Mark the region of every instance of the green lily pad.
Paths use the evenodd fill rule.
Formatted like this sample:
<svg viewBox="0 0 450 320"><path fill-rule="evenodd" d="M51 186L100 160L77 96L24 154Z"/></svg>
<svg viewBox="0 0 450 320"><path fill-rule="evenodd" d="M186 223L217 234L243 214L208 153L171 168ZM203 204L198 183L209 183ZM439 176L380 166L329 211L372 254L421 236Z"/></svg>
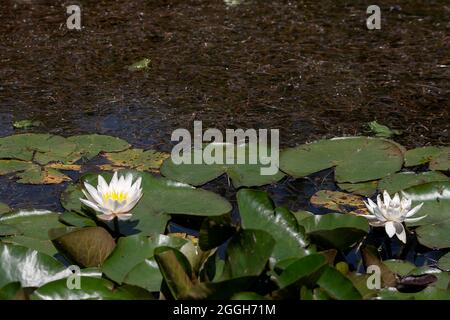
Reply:
<svg viewBox="0 0 450 320"><path fill-rule="evenodd" d="M408 261L395 259L389 259L391 260L387 260L383 261L383 264L389 268L392 272L401 276L405 276L409 274L412 270L416 269L415 265Z"/></svg>
<svg viewBox="0 0 450 320"><path fill-rule="evenodd" d="M433 170L450 171L450 148L446 148L445 151L442 152L438 155L432 158L430 162L429 167L432 171Z"/></svg>
<svg viewBox="0 0 450 320"><path fill-rule="evenodd" d="M7 213L11 211L11 208L7 205L3 203L0 203L0 215L5 214L3 213Z"/></svg>
<svg viewBox="0 0 450 320"><path fill-rule="evenodd" d="M157 152L153 150L149 150L145 151L142 149L129 149L124 151L116 153L107 153L104 155L113 165L133 169L140 171L150 171L155 169L159 169L163 161L168 158L168 154Z"/></svg>
<svg viewBox="0 0 450 320"><path fill-rule="evenodd" d="M29 248L48 255L53 256L58 253L58 251L50 240L44 240L21 235L12 236L1 239L3 243L9 243L18 245Z"/></svg>
<svg viewBox="0 0 450 320"><path fill-rule="evenodd" d="M0 224L0 236L7 236L21 234L21 231L13 226L5 224Z"/></svg>
<svg viewBox="0 0 450 320"><path fill-rule="evenodd" d="M64 212L59 216L60 221L66 224L77 227L95 227L96 223L91 219L75 212Z"/></svg>
<svg viewBox="0 0 450 320"><path fill-rule="evenodd" d="M184 239L160 235L153 236L152 238L140 234L136 235L120 238L115 249L104 263L102 269L105 274L111 279L120 284L128 277L129 280L131 277L134 279L138 278L140 273L134 275L130 275L130 272L141 263L143 263L145 260L154 256L154 248L161 246L171 246L179 248L187 242ZM143 270L133 270L138 272ZM145 279L140 280L145 281Z"/></svg>
<svg viewBox="0 0 450 320"><path fill-rule="evenodd" d="M257 229L265 231L271 235L276 242L272 257L277 261L288 258L295 257L302 257L310 252L304 248L309 244L306 238L302 232L302 228L298 224L294 215L287 210L275 209L273 203L265 192L247 189L242 189L237 194L237 198L243 229Z"/></svg>
<svg viewBox="0 0 450 320"><path fill-rule="evenodd" d="M234 157L227 157L226 154L224 144L212 143L211 146L217 148L223 153L222 164L208 164L203 162L202 164L194 164L194 151L191 152L191 164L175 164L171 158L167 159L163 164L161 168L161 174L168 178L196 186L202 185L226 173L232 181L234 187L237 188L244 186L261 186L279 181L285 175L276 168L276 174L262 175L261 168L267 167L259 162L251 165L249 159L261 152L255 147L250 147L249 145L239 146L235 148L235 153ZM240 154L245 156L243 164L237 164ZM226 164L227 160L234 164ZM215 154L213 151L211 154Z"/></svg>
<svg viewBox="0 0 450 320"><path fill-rule="evenodd" d="M327 265L327 262L324 256L320 254L312 254L301 258L291 263L281 274L277 279L281 289L291 285L296 284L300 285L310 283L315 283L319 277L321 273Z"/></svg>
<svg viewBox="0 0 450 320"><path fill-rule="evenodd" d="M450 271L450 253L447 253L439 259L438 264L439 268L444 269L442 270Z"/></svg>
<svg viewBox="0 0 450 320"><path fill-rule="evenodd" d="M246 229L235 234L228 244L227 249L223 276L223 280L242 277L253 276L259 276L264 269L275 245L275 241L271 235L265 231Z"/></svg>
<svg viewBox="0 0 450 320"><path fill-rule="evenodd" d="M360 195L367 197L370 197L376 193L378 185L378 180L373 180L375 181L371 181L356 183L340 183L339 182L338 187L345 191Z"/></svg>
<svg viewBox="0 0 450 320"><path fill-rule="evenodd" d="M0 243L0 287L2 287L6 284L12 282L20 282L23 287L38 287L48 282L69 276L72 272L64 267L61 263L49 256L31 249L16 245Z"/></svg>
<svg viewBox="0 0 450 320"><path fill-rule="evenodd" d="M46 134L38 134L31 133L27 134L21 134L9 136L0 139L0 158L19 159L17 160L31 161L34 157L34 161L40 164L46 164L53 161L65 161L74 152L77 147L77 145L62 137Z"/></svg>
<svg viewBox="0 0 450 320"><path fill-rule="evenodd" d="M60 249L61 252L71 260L82 267L100 267L115 248L115 242L111 235L103 228L99 227L87 227L65 233L52 239L56 247Z"/></svg>
<svg viewBox="0 0 450 320"><path fill-rule="evenodd" d="M409 150L405 154L405 166L409 167L410 166L415 166L425 164L440 156L444 154L448 154L450 152L450 148L437 147L433 146L427 146ZM437 170L436 168L431 170Z"/></svg>
<svg viewBox="0 0 450 320"><path fill-rule="evenodd" d="M378 185L378 189L382 191L386 190L389 194L393 194L405 189L430 182L441 181L450 181L450 178L443 174L439 172L433 171L428 172L417 173L411 172L405 172L395 173L387 176L380 180Z"/></svg>
<svg viewBox="0 0 450 320"><path fill-rule="evenodd" d="M123 281L125 283L136 286L141 287L151 292L156 292L160 291L163 278L160 271L157 263L154 257L145 259L143 262L137 264L129 273L127 273Z"/></svg>
<svg viewBox="0 0 450 320"><path fill-rule="evenodd" d="M414 217L426 215L424 219L414 223L408 223L407 226L421 226L431 224L437 224L443 222L448 219L450 219L450 181L439 181L435 182L432 182L416 186L409 188L403 191L404 196L405 196L412 200L412 205L414 206L423 202L424 203L421 209Z"/></svg>
<svg viewBox="0 0 450 320"><path fill-rule="evenodd" d="M331 214L317 215L305 219L303 222L307 235L316 243L326 248L330 247L340 249L342 250L348 248L362 239L369 232L369 226L367 219L351 214L329 213Z"/></svg>
<svg viewBox="0 0 450 320"><path fill-rule="evenodd" d="M380 290L378 294L378 298L384 300L450 300L450 291L434 287L428 287L423 290L417 293L404 293L392 288L387 288Z"/></svg>
<svg viewBox="0 0 450 320"><path fill-rule="evenodd" d="M347 137L345 138L337 138L329 140L322 140L282 151L280 155L280 168L285 172L297 178L304 177L311 174L328 168L335 167L335 179L339 182L349 182L353 183L379 179L389 174L399 171L403 164L403 158L404 148L390 140L377 138L361 137Z"/></svg>
<svg viewBox="0 0 450 320"><path fill-rule="evenodd" d="M31 300L145 300L152 299L151 294L145 290L133 288L126 286L116 288L112 282L105 279L82 276L80 280L81 289L74 289L72 290L67 287L67 279L62 279L51 282L35 290L31 296Z"/></svg>
<svg viewBox="0 0 450 320"><path fill-rule="evenodd" d="M27 184L59 184L64 182L71 181L70 177L67 176L55 169L49 168L43 168L39 166L35 165L30 167L23 172L17 173L17 177L19 178L18 183Z"/></svg>
<svg viewBox="0 0 450 320"><path fill-rule="evenodd" d="M53 228L65 227L59 220L59 213L57 213L45 210L19 210L0 216L0 224L10 225L18 229L22 235L33 238L44 240L49 240L48 231Z"/></svg>
<svg viewBox="0 0 450 320"><path fill-rule="evenodd" d="M0 160L0 175L4 175L18 172L28 170L26 169L33 168L35 165L33 163L24 161L17 160L11 159L13 160Z"/></svg>
<svg viewBox="0 0 450 320"><path fill-rule="evenodd" d="M105 135L93 134L83 135L69 137L67 140L76 144L77 146L77 153L81 156L87 159L91 159L96 156L101 152L119 152L129 148L130 144L126 141L119 138Z"/></svg>
<svg viewBox="0 0 450 320"><path fill-rule="evenodd" d="M362 299L362 297L358 290L355 288L351 280L350 280L335 269L331 267L327 267L326 269L320 277L317 283L331 298L339 300L358 300Z"/></svg>

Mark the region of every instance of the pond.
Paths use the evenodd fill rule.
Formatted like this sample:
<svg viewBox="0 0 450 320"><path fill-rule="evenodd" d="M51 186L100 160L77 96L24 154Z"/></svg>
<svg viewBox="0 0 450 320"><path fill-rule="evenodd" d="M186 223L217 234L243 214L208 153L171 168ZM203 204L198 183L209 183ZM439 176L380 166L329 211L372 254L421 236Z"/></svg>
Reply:
<svg viewBox="0 0 450 320"><path fill-rule="evenodd" d="M286 175L263 183L237 185L236 178L220 174L201 183L183 180L183 174L166 166L163 176L200 187L223 197L232 207L229 224L235 228L244 222L237 198L238 189L245 201L265 201L261 194L245 194L245 186L267 192L276 207L284 206L296 214L300 226L310 234L317 225L301 226L304 211L327 216L330 212L353 213L356 206L349 205L336 191L359 196L357 203L382 191L379 182L394 192L428 183L432 190L448 187L449 171L444 162L450 145L450 8L446 0L434 1L432 5L425 1L377 1L382 10L381 30L366 30L368 1L257 1L200 1L164 0L142 1L81 1L81 31L66 28L66 8L72 1L13 0L0 2L0 138L23 134L50 134L72 139L80 146L86 143L80 136L94 134L117 137L134 149L156 150L157 154L148 154L150 165L143 171L124 154L118 161L113 154L128 148L102 149L85 159L88 147L73 164L82 166L81 170L53 169L64 175L60 183L17 183L25 175L12 171L0 177L0 202L14 209L44 209L56 212L71 211L59 199L80 179L95 179L84 174L119 168L107 165L128 161L125 167L159 176L160 165L174 145L170 138L174 130L182 128L192 131L194 121L202 121L204 128L231 129L280 129L280 149L292 148L319 140L328 143L334 137L363 136L373 135L368 123L375 121L399 132L391 138L407 149L436 146L442 149L425 154L429 161L413 161L403 167L403 154L399 167L364 178L343 174L345 166L363 166L355 160L341 157L346 152L370 166L377 156L363 141L360 146L369 156L360 158L353 147L345 147L331 157L332 165L323 165L304 173L286 157L282 168ZM364 231L363 245L378 248L392 270L405 274L397 259L403 259L420 266L434 264L447 253L450 246L426 245L413 236L405 247L397 240L390 240L379 227L370 232ZM169 231L197 235L205 223L204 212L193 204L192 210L160 207L170 211ZM360 247L344 245L338 249L336 261L345 261L353 272L364 272ZM44 152L37 138L25 148L33 150L34 165L36 153L55 154L50 145ZM376 139L372 150L379 150L381 162L385 148L395 149L394 143ZM118 275L112 258L106 268L107 277L116 283L125 275ZM419 173L415 182L401 175L384 180L400 171ZM281 292L295 281L280 273ZM149 289L156 286L132 279L128 283ZM448 213L448 196L432 199L447 205L441 208ZM131 236L136 225L131 224L120 230ZM366 230L360 225L349 221L351 229ZM286 263L271 273L289 270ZM422 190L408 189L414 195L430 192ZM241 234L258 240L262 234ZM227 247L219 241L222 259ZM379 186L359 185L374 180ZM8 149L0 141L0 155ZM164 269L164 259L157 258L160 268ZM235 270L228 264L229 279ZM434 157L441 159L438 166L433 163ZM272 257L279 262L287 256ZM318 155L311 161L323 161ZM264 288L257 293L269 294ZM374 255L366 252L366 260ZM131 158L145 159L135 154ZM446 281L439 278L439 286Z"/></svg>

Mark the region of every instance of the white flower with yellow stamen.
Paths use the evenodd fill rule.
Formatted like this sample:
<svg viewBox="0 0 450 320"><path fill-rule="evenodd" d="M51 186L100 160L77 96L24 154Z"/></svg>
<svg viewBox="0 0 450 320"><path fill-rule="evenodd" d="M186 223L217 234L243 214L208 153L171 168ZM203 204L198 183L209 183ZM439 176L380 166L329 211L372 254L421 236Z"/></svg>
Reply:
<svg viewBox="0 0 450 320"><path fill-rule="evenodd" d="M143 195L141 186L142 178L138 178L133 185L133 175L130 173L119 178L117 172L115 172L109 186L101 175L98 176L98 185L96 189L91 185L85 182L84 185L86 190L82 190L87 199L79 199L82 203L98 212L103 213L97 217L103 220L111 220L116 217L121 220L125 220L131 217L130 211L135 207Z"/></svg>
<svg viewBox="0 0 450 320"><path fill-rule="evenodd" d="M367 218L371 226L379 227L384 226L387 234L391 238L395 235L404 243L406 243L406 233L402 222L416 222L426 217L426 215L418 218L410 218L420 210L423 204L422 203L411 209L412 201L405 197L400 197L398 193L391 199L390 195L385 190L383 193L383 200L381 199L381 195L378 195L376 204L370 199L368 199L368 203L364 202L371 215L361 215L366 218Z"/></svg>

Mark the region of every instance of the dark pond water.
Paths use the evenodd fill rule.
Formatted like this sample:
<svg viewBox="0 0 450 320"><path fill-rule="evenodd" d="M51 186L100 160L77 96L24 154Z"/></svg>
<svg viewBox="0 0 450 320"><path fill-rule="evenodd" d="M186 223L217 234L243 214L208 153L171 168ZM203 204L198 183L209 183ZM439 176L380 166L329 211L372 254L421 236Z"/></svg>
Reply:
<svg viewBox="0 0 450 320"><path fill-rule="evenodd" d="M433 144L448 145L450 141L449 129L450 111L450 8L448 0L434 1L376 1L382 9L382 30L369 32L365 26L366 10L371 1L280 1L247 1L235 7L227 7L222 0L208 1L178 0L126 1L119 0L95 1L5 0L0 2L0 136L21 132L13 129L12 122L25 119L41 120L44 124L31 132L48 132L65 136L94 132L118 136L139 147L170 151L170 135L175 128L192 128L193 120L202 120L205 126L220 128L277 128L281 130L281 145L290 146L321 138L365 133L365 123L374 120L406 132L396 140L409 147ZM7 177L0 177L0 200L16 207L36 207L59 210L58 195L65 186L25 186L16 184ZM323 189L334 187L331 181L320 177L316 180L287 181L268 188L278 203L287 204L293 209L308 209L308 200L321 182ZM81 4L83 31L71 31L66 28L66 5ZM131 73L126 67L143 58L151 58L150 70ZM218 183L210 187L231 198L235 192Z"/></svg>

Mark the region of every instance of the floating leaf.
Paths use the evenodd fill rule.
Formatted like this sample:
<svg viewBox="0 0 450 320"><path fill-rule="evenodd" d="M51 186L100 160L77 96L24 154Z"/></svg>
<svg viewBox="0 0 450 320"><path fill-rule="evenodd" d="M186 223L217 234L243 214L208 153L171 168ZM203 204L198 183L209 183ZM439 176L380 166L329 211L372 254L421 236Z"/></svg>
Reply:
<svg viewBox="0 0 450 320"><path fill-rule="evenodd" d="M38 287L48 282L68 276L73 273L64 267L61 263L49 256L31 249L20 246L9 244L4 244L0 243L0 287L2 287L6 284L12 282L20 282L23 287Z"/></svg>
<svg viewBox="0 0 450 320"><path fill-rule="evenodd" d="M404 260L392 259L391 260L387 260L383 261L383 264L389 268L392 272L401 276L405 276L409 274L410 272L416 268L416 266L410 262Z"/></svg>
<svg viewBox="0 0 450 320"><path fill-rule="evenodd" d="M18 183L27 184L59 184L65 182L72 180L67 176L57 170L49 168L42 168L39 166L33 166L22 172L17 174L18 179L19 177Z"/></svg>
<svg viewBox="0 0 450 320"><path fill-rule="evenodd" d="M38 134L31 133L27 134L21 134L9 136L0 139L0 158L6 158L17 159L27 161L31 161L34 157L34 161L40 164L46 164L52 161L66 161L68 157L70 159L77 146L77 145L62 137L46 134Z"/></svg>
<svg viewBox="0 0 450 320"><path fill-rule="evenodd" d="M450 291L441 289L434 287L429 287L417 293L403 293L393 288L385 289L380 290L378 294L378 299L387 300L450 300Z"/></svg>
<svg viewBox="0 0 450 320"><path fill-rule="evenodd" d="M450 253L447 253L439 259L438 264L439 268L444 269L442 270L450 271Z"/></svg>
<svg viewBox="0 0 450 320"><path fill-rule="evenodd" d="M51 256L53 256L58 253L57 249L54 246L50 240L44 240L21 235L15 235L17 236L12 236L1 239L3 243L9 243L23 246Z"/></svg>
<svg viewBox="0 0 450 320"><path fill-rule="evenodd" d="M87 159L91 159L96 156L101 152L119 152L129 148L130 146L127 142L119 138L105 135L93 134L88 135L82 135L69 137L68 140L78 145L77 152L83 157Z"/></svg>
<svg viewBox="0 0 450 320"><path fill-rule="evenodd" d="M447 148L431 146L427 146L409 150L405 153L405 166L409 167L410 166L415 166L425 164L442 155L448 154L450 152L450 148L448 146ZM437 169L431 169L434 170L439 170Z"/></svg>
<svg viewBox="0 0 450 320"><path fill-rule="evenodd" d="M271 256L277 261L293 257L301 257L309 253L305 248L308 242L301 230L294 215L290 211L279 209L275 210L272 202L265 192L247 189L242 189L237 194L237 198L243 229L257 229L265 231L271 235L276 241L275 247Z"/></svg>
<svg viewBox="0 0 450 320"><path fill-rule="evenodd" d="M362 299L362 297L358 290L354 287L352 281L350 280L335 269L328 266L317 282L320 287L326 291L326 292L331 298L339 300L357 300Z"/></svg>
<svg viewBox="0 0 450 320"><path fill-rule="evenodd" d="M307 235L317 243L326 248L330 247L332 248L345 249L361 240L369 231L369 224L365 218L349 214L329 213L331 214L318 215L305 219L303 222Z"/></svg>
<svg viewBox="0 0 450 320"><path fill-rule="evenodd" d="M186 240L180 238L170 237L162 235L153 236L153 239L140 234L136 235L120 238L115 249L103 265L103 272L111 279L118 283L122 283L126 277L135 279L139 277L139 274L131 276L130 274L132 270L147 259L152 258L155 248L161 246L172 246L176 248L181 248L182 245L186 243ZM146 281L143 278L142 281Z"/></svg>
<svg viewBox="0 0 450 320"><path fill-rule="evenodd" d="M280 288L282 288L295 284L315 283L319 277L321 273L327 265L327 262L324 256L320 254L312 254L301 258L290 264L281 274L277 279L280 285Z"/></svg>
<svg viewBox="0 0 450 320"><path fill-rule="evenodd" d="M151 150L144 151L143 149L129 149L124 151L116 153L107 153L104 155L113 165L121 167L125 167L141 171L150 171L154 169L159 169L163 161L169 157L169 155L165 153L162 153Z"/></svg>
<svg viewBox="0 0 450 320"><path fill-rule="evenodd" d="M357 183L340 183L339 182L338 187L346 191L367 197L371 197L377 190L378 184L378 180L374 180L374 181L363 182Z"/></svg>
<svg viewBox="0 0 450 320"><path fill-rule="evenodd" d="M75 289L71 290L67 285L67 279L63 279L51 282L37 289L31 296L32 300L143 300L152 299L152 296L147 292L141 289L136 290L125 286L115 288L113 282L104 279L89 277L81 277L80 281L81 289Z"/></svg>
<svg viewBox="0 0 450 320"><path fill-rule="evenodd" d="M21 231L13 226L5 224L0 224L0 236L5 236L16 235L21 233Z"/></svg>
<svg viewBox="0 0 450 320"><path fill-rule="evenodd" d="M360 214L368 214L368 211L365 205L362 197L355 195L336 191L324 190L320 190L314 194L311 198L310 202L314 205L320 207L324 207L331 210L345 213L350 212L354 212Z"/></svg>
<svg viewBox="0 0 450 320"><path fill-rule="evenodd" d="M421 244L431 248L446 248L450 247L450 239L448 235L450 232L450 181L443 181L439 182L433 182L409 188L404 191L405 196L411 199L414 206L420 203L424 203L417 216L427 215L424 219L414 223L408 223L407 226L420 226L416 231L418 239Z"/></svg>
<svg viewBox="0 0 450 320"><path fill-rule="evenodd" d="M62 236L58 236L52 239L58 249L59 248L62 253L77 264L83 267L100 267L115 248L115 241L105 229L100 227L87 227L66 233Z"/></svg>
<svg viewBox="0 0 450 320"><path fill-rule="evenodd" d="M59 222L59 213L52 212L45 210L19 210L0 216L0 224L4 224L12 226L18 229L22 235L33 238L44 240L49 240L48 230L52 228L59 228L65 226Z"/></svg>
<svg viewBox="0 0 450 320"><path fill-rule="evenodd" d="M171 158L167 159L163 164L161 168L161 174L171 179L197 186L202 185L226 173L232 181L235 188L246 186L261 186L279 181L284 175L276 168L274 174L263 175L261 169L269 166L267 165L262 165L260 159L260 154L266 154L270 157L270 150L262 149L262 147L253 145L247 145L233 146L235 155L227 156L226 151L227 144L211 143L210 147L213 151L210 153L214 156L218 152L222 153L221 164L209 164L202 160L202 164L195 164L195 151L190 152L190 164L175 164ZM241 163L238 159L242 159Z"/></svg>
<svg viewBox="0 0 450 320"><path fill-rule="evenodd" d="M11 210L9 206L5 204L0 202L0 215L2 215L2 214L10 212Z"/></svg>
<svg viewBox="0 0 450 320"><path fill-rule="evenodd" d="M389 140L377 138L361 137L347 137L345 138L337 138L329 140L323 140L282 151L280 155L280 168L285 172L295 177L304 177L308 175L328 168L335 167L335 177L338 182L349 182L353 183L379 179L387 175L395 172L401 169L403 162L403 148L399 145Z"/></svg>
<svg viewBox="0 0 450 320"><path fill-rule="evenodd" d="M446 148L446 151L444 151L438 155L432 158L429 165L430 169L433 170L450 171L450 148Z"/></svg>
<svg viewBox="0 0 450 320"><path fill-rule="evenodd" d="M92 227L96 226L96 223L91 219L87 217L81 215L74 212L65 212L60 215L60 221L69 225L77 227Z"/></svg>
<svg viewBox="0 0 450 320"><path fill-rule="evenodd" d="M380 180L378 187L382 191L386 190L389 194L393 194L405 189L430 182L441 181L450 181L450 178L443 174L439 172L433 171L428 172L423 172L419 173L409 172L405 172L395 173L387 176Z"/></svg>
<svg viewBox="0 0 450 320"><path fill-rule="evenodd" d="M13 123L13 127L16 129L26 129L32 127L38 127L43 125L43 122L38 120L32 120L27 119L23 120L17 121Z"/></svg>
<svg viewBox="0 0 450 320"><path fill-rule="evenodd" d="M125 283L141 287L151 292L156 292L160 291L161 285L163 278L160 271L157 263L153 257L144 260L143 262L137 264L125 277L123 281Z"/></svg>
<svg viewBox="0 0 450 320"><path fill-rule="evenodd" d="M30 162L23 161L17 160L0 160L0 175L4 175L18 172L26 170L34 167L35 165Z"/></svg>
<svg viewBox="0 0 450 320"><path fill-rule="evenodd" d="M246 229L235 234L228 244L226 254L224 270L223 276L223 280L242 277L253 276L259 276L264 269L275 245L275 242L272 236L266 232L261 230L254 230Z"/></svg>
<svg viewBox="0 0 450 320"><path fill-rule="evenodd" d="M151 59L148 58L144 58L134 63L128 67L128 70L131 71L138 71L145 70L149 68L151 63Z"/></svg>

